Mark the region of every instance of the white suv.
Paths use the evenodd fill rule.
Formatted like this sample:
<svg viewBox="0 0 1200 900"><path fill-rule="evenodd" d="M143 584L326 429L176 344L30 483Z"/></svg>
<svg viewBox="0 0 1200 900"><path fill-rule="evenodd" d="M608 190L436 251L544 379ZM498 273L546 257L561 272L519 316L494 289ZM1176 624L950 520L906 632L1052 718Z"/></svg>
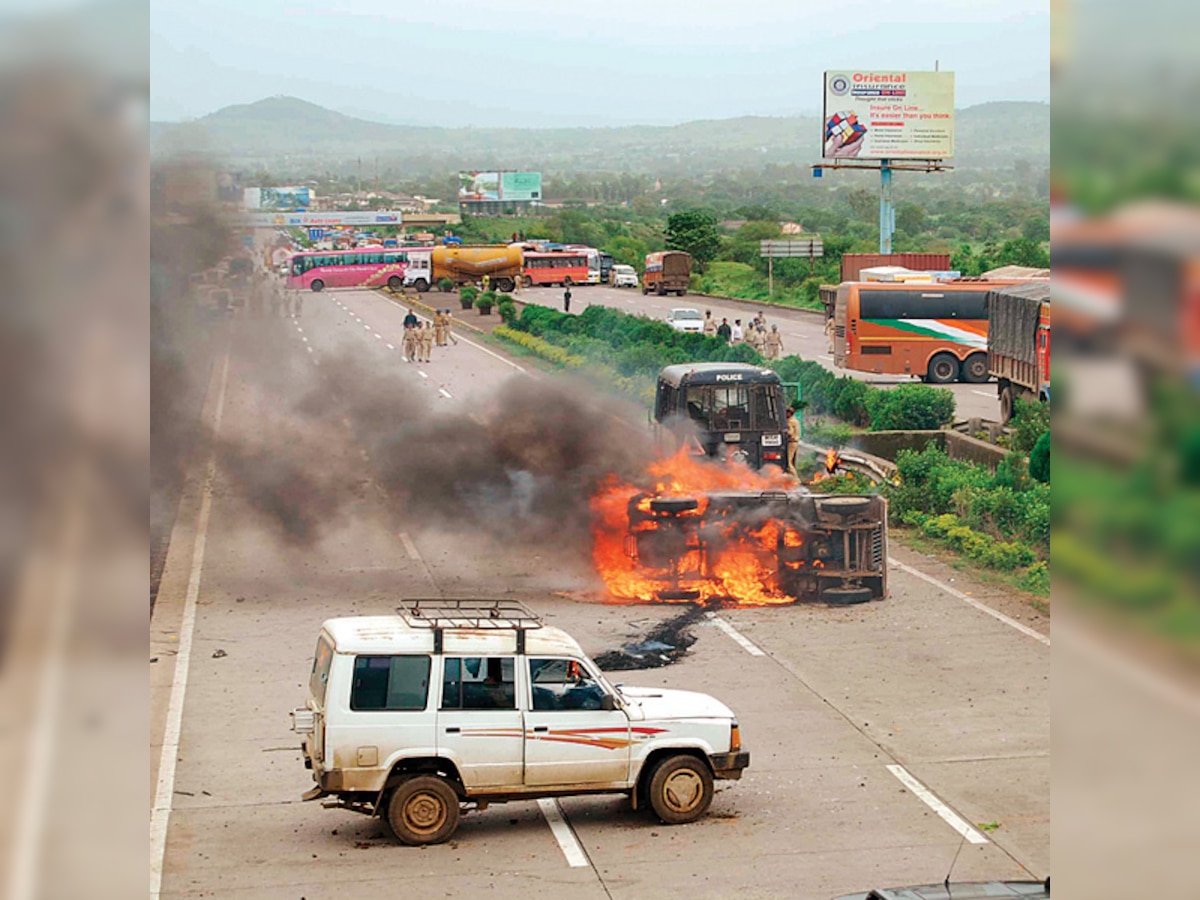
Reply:
<svg viewBox="0 0 1200 900"><path fill-rule="evenodd" d="M632 266L621 264L617 264L612 267L610 274L610 282L613 287L628 287L637 288L639 283L636 271Z"/></svg>
<svg viewBox="0 0 1200 900"><path fill-rule="evenodd" d="M494 802L589 793L627 793L636 809L649 805L662 822L679 825L700 818L711 804L714 779L738 779L750 762L731 709L708 695L677 690L613 687L567 633L545 625L520 603L485 601L419 601L392 616L328 619L317 642L306 707L292 711L293 729L302 734L305 762L317 783L303 798L334 797L326 805L383 817L401 841L412 845L444 842L456 831L463 802L479 810Z"/></svg>

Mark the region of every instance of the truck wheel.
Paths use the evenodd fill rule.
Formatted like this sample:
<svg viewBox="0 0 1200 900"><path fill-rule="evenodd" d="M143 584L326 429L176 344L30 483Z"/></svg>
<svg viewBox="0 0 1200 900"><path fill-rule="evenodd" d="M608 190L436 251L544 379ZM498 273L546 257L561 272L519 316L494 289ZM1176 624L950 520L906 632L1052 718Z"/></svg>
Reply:
<svg viewBox="0 0 1200 900"><path fill-rule="evenodd" d="M1002 424L1006 424L1012 419L1014 410L1014 398L1012 386L1006 383L1001 389L999 393L999 399L1001 419Z"/></svg>
<svg viewBox="0 0 1200 900"><path fill-rule="evenodd" d="M498 279L496 287L502 293L509 293L513 290L514 284L512 278L503 278Z"/></svg>
<svg viewBox="0 0 1200 900"><path fill-rule="evenodd" d="M685 824L700 818L709 808L713 795L713 778L706 765L696 758L688 755L677 755L666 759L658 765L651 776L648 793L651 806L658 818L666 824Z"/></svg>
<svg viewBox="0 0 1200 900"><path fill-rule="evenodd" d="M870 589L865 587L841 587L837 588L828 588L821 592L820 598L823 602L833 605L849 605L867 602L872 599L872 593Z"/></svg>
<svg viewBox="0 0 1200 900"><path fill-rule="evenodd" d="M323 281L319 279L315 279L311 284L311 290L314 292L320 292L324 289L325 285Z"/></svg>
<svg viewBox="0 0 1200 900"><path fill-rule="evenodd" d="M403 286L403 281L401 277L393 275L388 278L387 285L390 291L394 293L400 292Z"/></svg>
<svg viewBox="0 0 1200 900"><path fill-rule="evenodd" d="M687 497L661 497L650 500L650 509L655 512L669 513L676 514L697 509L699 503L695 498Z"/></svg>
<svg viewBox="0 0 1200 900"><path fill-rule="evenodd" d="M423 293L428 292L430 285L426 279L421 278L416 280L413 285L418 292Z"/></svg>
<svg viewBox="0 0 1200 900"><path fill-rule="evenodd" d="M969 356L965 361L962 368L962 380L968 383L986 383L989 378L987 355L983 353L976 353Z"/></svg>
<svg viewBox="0 0 1200 900"><path fill-rule="evenodd" d="M648 294L649 292L649 287L644 285L643 285L641 290L644 296Z"/></svg>
<svg viewBox="0 0 1200 900"><path fill-rule="evenodd" d="M440 843L448 839L458 827L460 816L459 798L453 789L440 777L424 775L407 779L395 788L389 799L387 809L387 822L400 841L408 845L420 845Z"/></svg>
<svg viewBox="0 0 1200 900"><path fill-rule="evenodd" d="M836 496L819 498L816 504L819 512L837 518L846 519L867 512L872 502L870 498L849 496Z"/></svg>
<svg viewBox="0 0 1200 900"><path fill-rule="evenodd" d="M934 384L945 384L955 382L958 378L960 367L958 359L950 353L943 352L937 354L929 361L927 372L927 382Z"/></svg>

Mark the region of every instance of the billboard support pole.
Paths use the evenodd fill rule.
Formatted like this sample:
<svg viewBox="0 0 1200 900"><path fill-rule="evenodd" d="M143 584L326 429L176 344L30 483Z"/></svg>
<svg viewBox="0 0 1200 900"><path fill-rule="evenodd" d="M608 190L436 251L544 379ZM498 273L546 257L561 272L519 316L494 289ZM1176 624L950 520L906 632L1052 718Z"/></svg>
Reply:
<svg viewBox="0 0 1200 900"><path fill-rule="evenodd" d="M773 296L773 256L768 256L769 296Z"/></svg>
<svg viewBox="0 0 1200 900"><path fill-rule="evenodd" d="M879 252L884 255L891 254L895 220L895 212L892 200L892 168L888 159L881 159L880 164L881 181L879 223Z"/></svg>

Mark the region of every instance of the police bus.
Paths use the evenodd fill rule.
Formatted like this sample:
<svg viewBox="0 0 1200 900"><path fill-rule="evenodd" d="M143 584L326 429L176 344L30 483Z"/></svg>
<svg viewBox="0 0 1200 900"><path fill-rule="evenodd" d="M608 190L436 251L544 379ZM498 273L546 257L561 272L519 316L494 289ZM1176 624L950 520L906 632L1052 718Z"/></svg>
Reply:
<svg viewBox="0 0 1200 900"><path fill-rule="evenodd" d="M787 416L782 383L776 371L747 364L722 363L689 363L667 366L658 375L654 414L657 435L663 452L672 452L682 445L690 447L694 453L718 459L733 459L755 468L771 465L787 468Z"/></svg>

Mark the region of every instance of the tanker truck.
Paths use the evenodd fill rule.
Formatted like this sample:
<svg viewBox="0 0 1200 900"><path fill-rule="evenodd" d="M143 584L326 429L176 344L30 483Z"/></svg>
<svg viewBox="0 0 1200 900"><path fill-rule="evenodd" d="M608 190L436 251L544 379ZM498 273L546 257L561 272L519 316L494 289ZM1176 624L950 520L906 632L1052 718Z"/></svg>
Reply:
<svg viewBox="0 0 1200 900"><path fill-rule="evenodd" d="M480 282L485 274L489 276L491 289L503 292L513 291L516 280L521 274L523 255L521 247L510 245L472 246L454 245L436 246L432 252L432 283L436 284L443 278L448 278L458 285Z"/></svg>

